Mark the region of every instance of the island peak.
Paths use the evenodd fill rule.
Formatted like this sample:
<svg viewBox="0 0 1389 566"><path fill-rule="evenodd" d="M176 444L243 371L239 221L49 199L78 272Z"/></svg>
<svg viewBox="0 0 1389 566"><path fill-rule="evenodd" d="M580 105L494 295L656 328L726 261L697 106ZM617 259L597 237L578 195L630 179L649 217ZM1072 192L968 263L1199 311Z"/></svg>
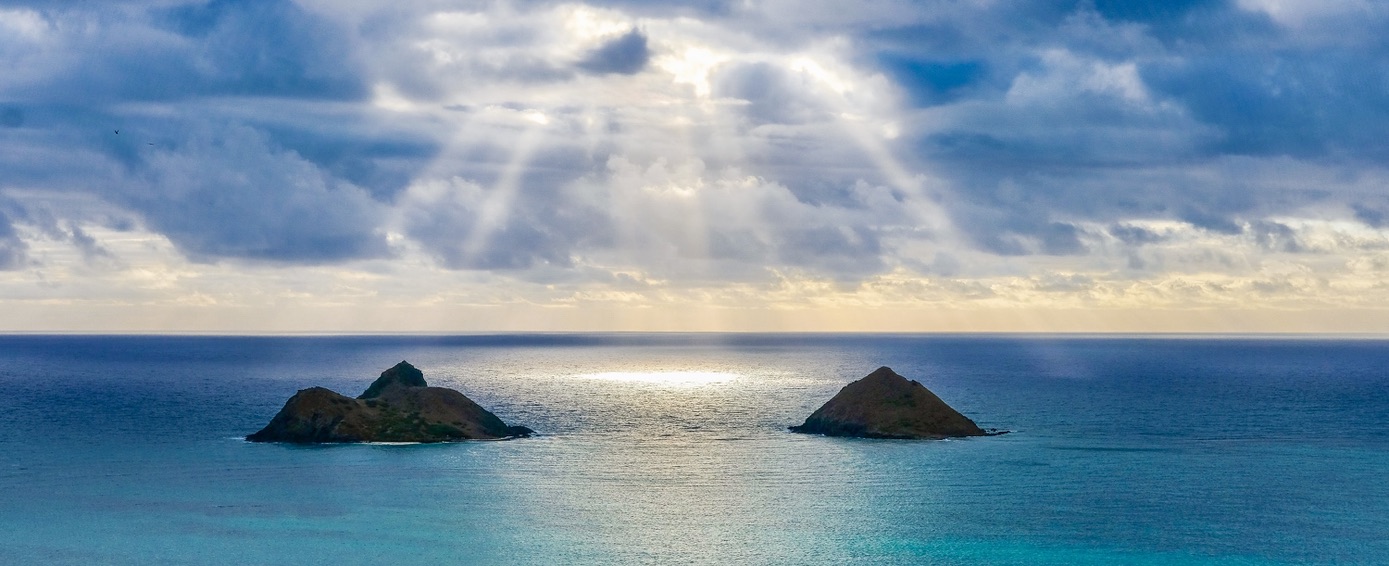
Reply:
<svg viewBox="0 0 1389 566"><path fill-rule="evenodd" d="M885 365L866 376L847 385L837 394L808 417L802 425L790 427L793 432L854 437L914 439L937 439L950 437L983 436L991 434L948 405L919 382L905 378Z"/></svg>
<svg viewBox="0 0 1389 566"><path fill-rule="evenodd" d="M423 372L406 361L402 361L394 366L384 371L380 375L357 399L368 399L378 397L388 388L392 386L415 387L429 387L423 376Z"/></svg>
<svg viewBox="0 0 1389 566"><path fill-rule="evenodd" d="M374 442L437 442L473 439L498 439L528 436L534 432L525 426L509 426L496 416L456 390L427 385L420 370L403 361L381 374L361 396L354 399L322 387L312 387L298 391L263 429L245 437L252 442L329 443Z"/></svg>

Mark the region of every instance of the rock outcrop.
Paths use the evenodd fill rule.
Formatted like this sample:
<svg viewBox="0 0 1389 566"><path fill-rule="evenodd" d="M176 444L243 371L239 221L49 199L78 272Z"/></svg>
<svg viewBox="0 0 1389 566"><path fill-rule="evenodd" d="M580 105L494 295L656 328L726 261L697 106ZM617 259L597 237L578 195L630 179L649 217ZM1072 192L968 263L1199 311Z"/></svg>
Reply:
<svg viewBox="0 0 1389 566"><path fill-rule="evenodd" d="M906 379L884 365L865 377L847 385L830 400L809 416L802 425L789 427L794 432L838 436L903 439L938 439L950 437L981 436L999 433L985 432L971 420L952 408L918 382Z"/></svg>
<svg viewBox="0 0 1389 566"><path fill-rule="evenodd" d="M421 371L404 361L386 371L357 398L353 399L319 386L298 391L263 429L245 438L251 442L325 443L372 442L439 442L472 439L497 439L526 436L534 432L525 426L508 426L500 419L459 392L452 389L428 386Z"/></svg>

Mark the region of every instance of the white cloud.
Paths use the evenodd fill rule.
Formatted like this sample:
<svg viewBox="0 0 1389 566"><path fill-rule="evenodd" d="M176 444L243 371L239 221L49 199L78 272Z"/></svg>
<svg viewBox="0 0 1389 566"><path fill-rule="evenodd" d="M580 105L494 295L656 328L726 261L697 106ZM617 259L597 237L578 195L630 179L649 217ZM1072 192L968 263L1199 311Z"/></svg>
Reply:
<svg viewBox="0 0 1389 566"><path fill-rule="evenodd" d="M1086 93L1115 98L1138 106L1147 106L1151 104L1151 98L1133 62L1113 63L1092 59L1088 60L1062 49L1049 49L1040 55L1043 68L1040 73L1023 72L1014 79L1006 95L1009 102L1016 104L1043 104L1066 101L1075 95Z"/></svg>
<svg viewBox="0 0 1389 566"><path fill-rule="evenodd" d="M1301 28L1320 20L1353 16L1363 16L1373 14L1383 14L1384 10L1378 3L1367 0L1237 0L1237 5L1246 10L1264 13L1281 24L1293 28Z"/></svg>
<svg viewBox="0 0 1389 566"><path fill-rule="evenodd" d="M38 12L28 9L0 9L0 27L22 40L35 41L40 40L47 36L50 30L50 24Z"/></svg>

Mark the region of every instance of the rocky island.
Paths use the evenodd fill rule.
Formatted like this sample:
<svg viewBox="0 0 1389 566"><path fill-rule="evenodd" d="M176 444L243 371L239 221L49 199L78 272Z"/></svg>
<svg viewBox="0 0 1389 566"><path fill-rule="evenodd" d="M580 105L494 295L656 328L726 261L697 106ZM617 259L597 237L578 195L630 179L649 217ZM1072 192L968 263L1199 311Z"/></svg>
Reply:
<svg viewBox="0 0 1389 566"><path fill-rule="evenodd" d="M313 387L298 391L263 429L246 437L250 442L324 443L379 442L440 442L473 439L500 439L527 436L534 432L525 426L509 426L500 419L459 392L448 388L427 386L422 371L404 361L384 372L355 400L322 387Z"/></svg>
<svg viewBox="0 0 1389 566"><path fill-rule="evenodd" d="M968 418L949 406L916 380L909 380L885 366L848 385L808 417L802 425L789 427L792 432L838 436L901 439L938 439L950 437L984 436L1003 433L985 431Z"/></svg>

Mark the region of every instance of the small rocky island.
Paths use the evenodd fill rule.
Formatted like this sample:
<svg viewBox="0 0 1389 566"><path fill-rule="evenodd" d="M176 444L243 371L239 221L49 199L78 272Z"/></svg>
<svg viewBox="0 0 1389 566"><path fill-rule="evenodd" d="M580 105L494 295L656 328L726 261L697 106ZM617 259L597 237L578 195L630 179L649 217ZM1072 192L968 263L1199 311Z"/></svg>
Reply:
<svg viewBox="0 0 1389 566"><path fill-rule="evenodd" d="M459 392L448 388L427 386L422 371L404 361L384 372L356 400L322 387L313 387L298 391L263 429L245 438L250 442L324 443L383 442L439 442L474 439L499 439L528 436L534 432L525 426L509 426L500 419Z"/></svg>
<svg viewBox="0 0 1389 566"><path fill-rule="evenodd" d="M802 425L789 427L793 432L834 436L900 439L938 439L950 437L984 436L1003 433L985 431L968 418L949 406L917 381L908 380L884 365L865 377L847 385L831 399L808 417Z"/></svg>

